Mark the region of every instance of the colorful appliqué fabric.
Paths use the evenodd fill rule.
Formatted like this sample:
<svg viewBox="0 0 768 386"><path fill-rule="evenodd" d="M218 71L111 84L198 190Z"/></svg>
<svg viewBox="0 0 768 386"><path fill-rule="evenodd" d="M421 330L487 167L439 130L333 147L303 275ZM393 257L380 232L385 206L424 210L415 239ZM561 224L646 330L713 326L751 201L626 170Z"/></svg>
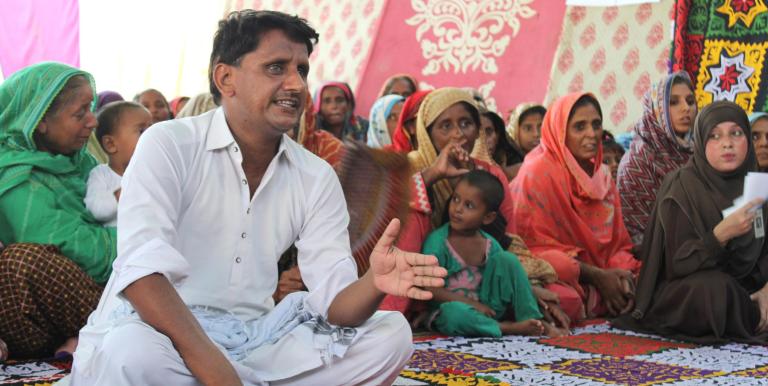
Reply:
<svg viewBox="0 0 768 386"><path fill-rule="evenodd" d="M768 107L768 74L765 68L765 58L768 47L768 7L765 0L729 0L719 1L697 0L677 0L675 11L676 27L673 44L673 70L686 70L694 82L698 105L702 107L716 100L729 100L738 104L748 112L763 111Z"/></svg>

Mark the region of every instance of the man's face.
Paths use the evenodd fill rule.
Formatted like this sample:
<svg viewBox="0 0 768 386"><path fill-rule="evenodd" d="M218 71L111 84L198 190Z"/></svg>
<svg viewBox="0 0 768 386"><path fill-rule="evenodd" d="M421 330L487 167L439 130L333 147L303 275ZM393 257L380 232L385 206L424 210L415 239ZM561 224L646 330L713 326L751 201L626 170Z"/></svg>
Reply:
<svg viewBox="0 0 768 386"><path fill-rule="evenodd" d="M232 107L239 110L239 115L246 118L247 126L257 130L268 130L281 134L287 132L297 126L305 105L304 97L307 87L307 76L309 69L308 52L305 44L292 41L280 30L272 30L263 34L256 50L250 52L241 58L240 65L233 67L233 83L234 93Z"/></svg>

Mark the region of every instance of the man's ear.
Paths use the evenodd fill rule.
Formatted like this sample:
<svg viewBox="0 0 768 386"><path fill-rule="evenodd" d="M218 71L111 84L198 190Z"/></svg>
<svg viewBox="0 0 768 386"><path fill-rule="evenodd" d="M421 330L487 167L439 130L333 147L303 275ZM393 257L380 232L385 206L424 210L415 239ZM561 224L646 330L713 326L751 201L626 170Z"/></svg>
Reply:
<svg viewBox="0 0 768 386"><path fill-rule="evenodd" d="M226 96L231 97L235 95L235 67L231 65L223 63L217 63L214 68L212 73L213 81L222 96Z"/></svg>
<svg viewBox="0 0 768 386"><path fill-rule="evenodd" d="M494 222L497 216L497 212L496 211L492 211L487 213L486 213L483 218L483 225L488 225Z"/></svg>
<svg viewBox="0 0 768 386"><path fill-rule="evenodd" d="M112 155L116 153L117 151L117 145L115 141L115 138L111 135L104 135L101 140L101 143L102 147L106 153Z"/></svg>

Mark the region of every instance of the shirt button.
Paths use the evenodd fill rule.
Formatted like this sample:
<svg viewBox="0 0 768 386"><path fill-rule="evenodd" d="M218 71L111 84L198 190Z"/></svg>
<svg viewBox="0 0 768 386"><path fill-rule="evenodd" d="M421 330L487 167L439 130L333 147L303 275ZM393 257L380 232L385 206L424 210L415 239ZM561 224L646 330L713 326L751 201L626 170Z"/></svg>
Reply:
<svg viewBox="0 0 768 386"><path fill-rule="evenodd" d="M241 263L242 260L241 257L236 257L236 260L235 258L236 263L239 263L237 264Z"/></svg>
<svg viewBox="0 0 768 386"><path fill-rule="evenodd" d="M243 185L247 185L247 180L245 179L242 180Z"/></svg>
<svg viewBox="0 0 768 386"><path fill-rule="evenodd" d="M241 238L245 239L247 235L244 231L241 235Z"/></svg>
<svg viewBox="0 0 768 386"><path fill-rule="evenodd" d="M236 147L233 147L233 150L234 152L238 152L239 151L238 147L234 146Z"/></svg>
<svg viewBox="0 0 768 386"><path fill-rule="evenodd" d="M249 207L246 212L248 214L250 214L251 209Z"/></svg>

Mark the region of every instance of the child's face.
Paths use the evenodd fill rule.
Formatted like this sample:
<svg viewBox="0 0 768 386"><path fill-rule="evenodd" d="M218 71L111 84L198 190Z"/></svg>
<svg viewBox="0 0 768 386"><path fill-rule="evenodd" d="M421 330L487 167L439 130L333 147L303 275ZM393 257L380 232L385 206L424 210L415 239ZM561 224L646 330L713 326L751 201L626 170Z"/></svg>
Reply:
<svg viewBox="0 0 768 386"><path fill-rule="evenodd" d="M487 206L483 200L482 191L478 188L470 185L465 181L460 181L456 187L449 203L449 220L451 229L458 231L472 231L480 229L484 225L490 224L495 218L496 213L492 211L488 211Z"/></svg>
<svg viewBox="0 0 768 386"><path fill-rule="evenodd" d="M121 112L115 131L110 135L111 139L111 146L107 149L110 157L110 162L115 161L122 165L127 165L133 155L135 148L140 136L152 123L153 119L150 113L144 108L131 108Z"/></svg>
<svg viewBox="0 0 768 386"><path fill-rule="evenodd" d="M619 165L621 158L620 154L614 150L610 150L604 149L603 158L603 163L607 165L610 169L614 182L618 181L617 180L617 176Z"/></svg>
<svg viewBox="0 0 768 386"><path fill-rule="evenodd" d="M543 115L536 113L527 114L520 123L518 130L518 138L519 142L518 144L526 154L535 148L539 144L541 136L541 128L543 121Z"/></svg>

